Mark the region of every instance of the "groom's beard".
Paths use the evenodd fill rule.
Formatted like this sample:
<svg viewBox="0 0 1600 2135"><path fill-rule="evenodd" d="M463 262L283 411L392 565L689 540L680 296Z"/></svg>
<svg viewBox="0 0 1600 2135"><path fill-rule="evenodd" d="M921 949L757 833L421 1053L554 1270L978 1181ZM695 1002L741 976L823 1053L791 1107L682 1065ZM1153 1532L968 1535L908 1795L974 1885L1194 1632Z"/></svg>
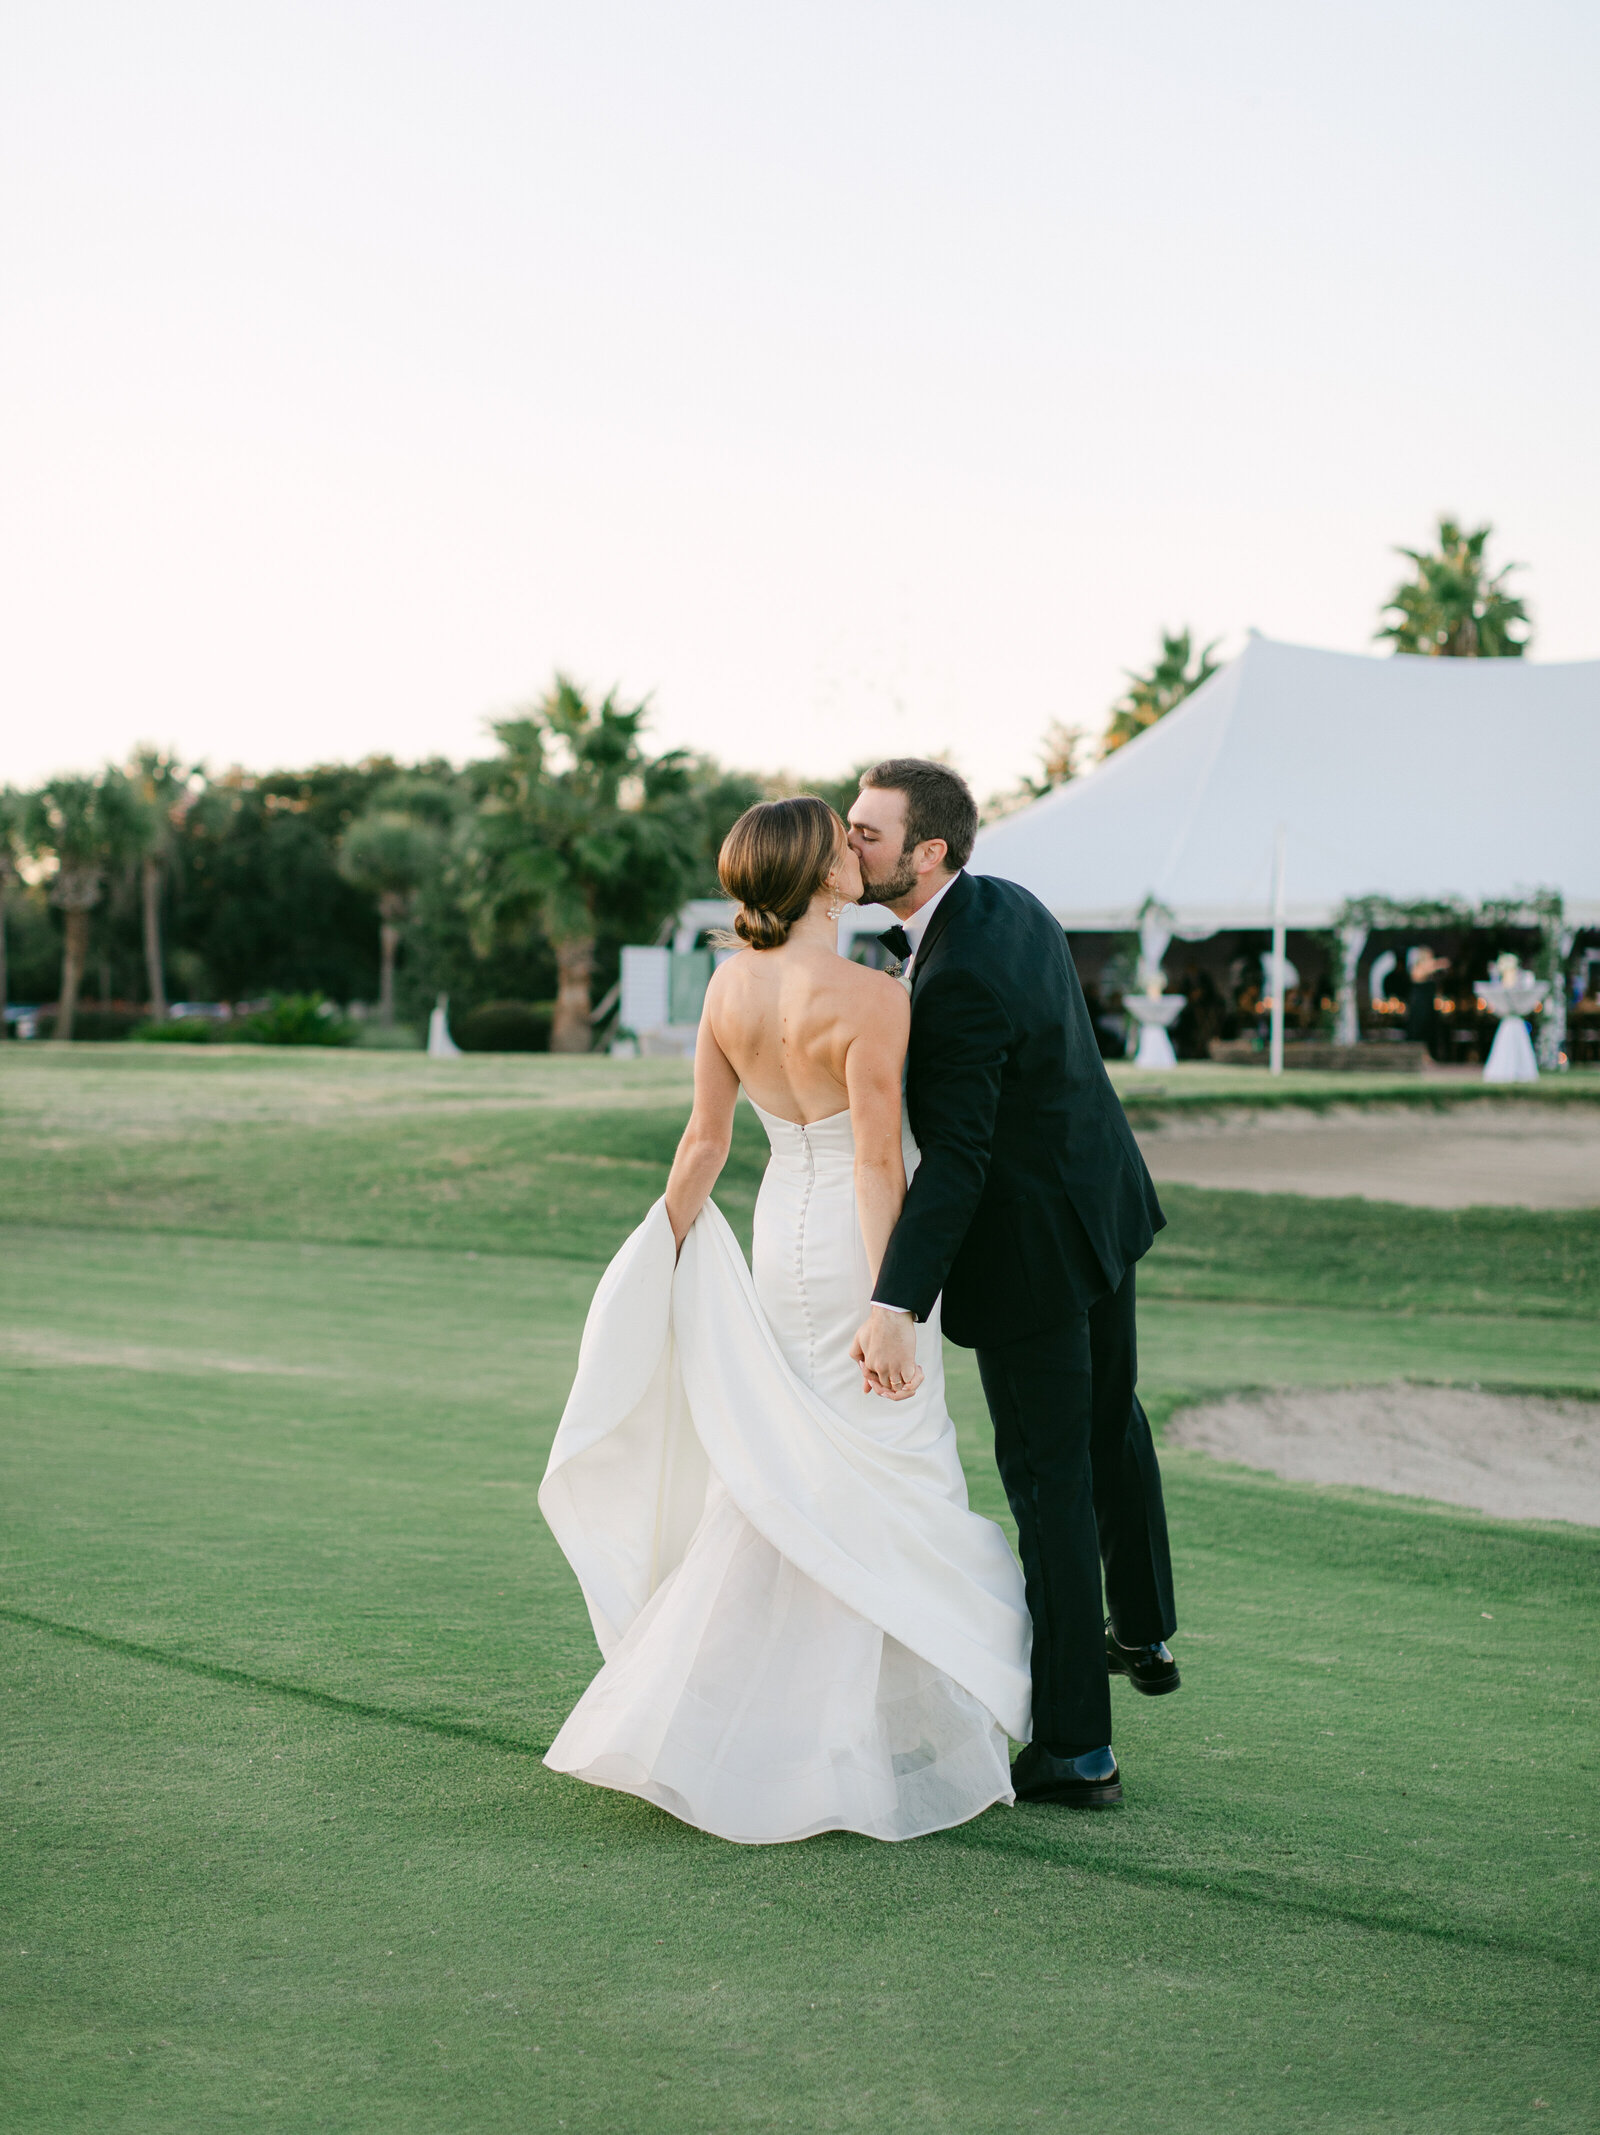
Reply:
<svg viewBox="0 0 1600 2135"><path fill-rule="evenodd" d="M891 871L877 876L868 873L863 865L863 882L868 901L889 905L912 892L918 883L919 877L910 855L903 851Z"/></svg>

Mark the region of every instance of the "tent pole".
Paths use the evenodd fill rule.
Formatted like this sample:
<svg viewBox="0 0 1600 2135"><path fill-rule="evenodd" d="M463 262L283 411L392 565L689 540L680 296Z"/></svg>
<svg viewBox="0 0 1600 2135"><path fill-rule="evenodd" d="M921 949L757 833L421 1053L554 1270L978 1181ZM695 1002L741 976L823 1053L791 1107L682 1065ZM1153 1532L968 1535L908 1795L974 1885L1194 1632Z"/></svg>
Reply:
<svg viewBox="0 0 1600 2135"><path fill-rule="evenodd" d="M1276 835L1274 870L1271 975L1272 994L1270 1042L1270 1073L1274 1076L1282 1075L1284 1068L1284 971L1286 947L1285 900L1285 826L1279 825Z"/></svg>

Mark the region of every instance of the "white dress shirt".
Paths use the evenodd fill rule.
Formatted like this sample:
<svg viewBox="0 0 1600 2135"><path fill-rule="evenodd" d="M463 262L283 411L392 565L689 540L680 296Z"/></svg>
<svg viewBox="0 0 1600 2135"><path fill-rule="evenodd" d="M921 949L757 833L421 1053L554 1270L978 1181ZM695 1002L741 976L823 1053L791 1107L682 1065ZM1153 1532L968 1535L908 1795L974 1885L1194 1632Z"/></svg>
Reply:
<svg viewBox="0 0 1600 2135"><path fill-rule="evenodd" d="M902 975L909 977L932 916L957 877L952 875L931 898L909 917L899 922L911 944L911 955L906 959ZM911 1309L883 1302L882 1309L911 1317Z"/></svg>
<svg viewBox="0 0 1600 2135"><path fill-rule="evenodd" d="M934 913L957 877L952 874L936 893L911 916L899 922L911 944L911 954L904 965L904 974L909 974Z"/></svg>

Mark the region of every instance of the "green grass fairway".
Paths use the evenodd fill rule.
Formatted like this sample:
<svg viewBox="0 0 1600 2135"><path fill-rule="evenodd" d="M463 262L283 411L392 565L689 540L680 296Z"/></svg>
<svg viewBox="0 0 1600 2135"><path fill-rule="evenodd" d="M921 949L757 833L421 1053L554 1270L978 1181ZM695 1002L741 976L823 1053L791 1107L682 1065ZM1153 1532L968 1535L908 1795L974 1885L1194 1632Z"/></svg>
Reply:
<svg viewBox="0 0 1600 2135"><path fill-rule="evenodd" d="M688 1104L689 1072L680 1064L482 1055L446 1064L402 1054L315 1055L244 1048L222 1051L93 1046L64 1050L16 1047L0 1070L0 1119L9 1219L66 1226L531 1253L603 1261L663 1187ZM1592 1320L1600 1311L1600 1209L1535 1214L1514 1209L1406 1210L1360 1201L1226 1193L1175 1185L1161 1189L1171 1222L1140 1277L1145 1296L1347 1306L1385 1312L1521 1313ZM745 1238L767 1146L755 1115L741 1105L718 1201ZM1200 1089L1260 1091L1266 1077L1195 1067ZM1494 1102L1570 1103L1577 1076ZM1482 1084L1440 1083L1443 1092L1482 1092Z"/></svg>
<svg viewBox="0 0 1600 2135"><path fill-rule="evenodd" d="M0 2128L26 2135L342 2130L363 2135L725 2135L754 2131L1193 2131L1594 2129L1600 1980L1595 1893L1600 1535L1260 1478L1177 1451L1166 1456L1186 1687L1161 1702L1116 1693L1128 1802L1098 1818L1022 1808L898 1849L837 1836L778 1850L725 1847L640 1804L548 1774L537 1758L596 1662L581 1603L534 1500L599 1262L656 1191L684 1104L673 1065L472 1061L446 1075L407 1055L100 1065L82 1053L0 1070L7 1227L0 1230L0 1794ZM1600 1390L1595 1231L1583 1218L1482 1224L1419 1212L1194 1192L1149 1262L1141 1337L1151 1413L1221 1387L1415 1378ZM952 1397L977 1504L1002 1513L970 1357L951 1351ZM760 1153L745 1135L726 1205L748 1209ZM1410 1289L1369 1282L1363 1240Z"/></svg>

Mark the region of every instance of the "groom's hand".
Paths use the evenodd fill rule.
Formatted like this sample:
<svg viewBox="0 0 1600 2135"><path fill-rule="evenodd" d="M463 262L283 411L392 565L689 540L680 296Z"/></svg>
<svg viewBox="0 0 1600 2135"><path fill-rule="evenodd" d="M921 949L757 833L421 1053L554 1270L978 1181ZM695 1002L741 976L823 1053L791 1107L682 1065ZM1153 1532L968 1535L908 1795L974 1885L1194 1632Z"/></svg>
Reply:
<svg viewBox="0 0 1600 2135"><path fill-rule="evenodd" d="M864 1392L873 1392L894 1400L906 1399L921 1384L924 1374L916 1359L916 1326L912 1315L875 1305L867 1321L859 1329L851 1347L851 1355L862 1370Z"/></svg>

